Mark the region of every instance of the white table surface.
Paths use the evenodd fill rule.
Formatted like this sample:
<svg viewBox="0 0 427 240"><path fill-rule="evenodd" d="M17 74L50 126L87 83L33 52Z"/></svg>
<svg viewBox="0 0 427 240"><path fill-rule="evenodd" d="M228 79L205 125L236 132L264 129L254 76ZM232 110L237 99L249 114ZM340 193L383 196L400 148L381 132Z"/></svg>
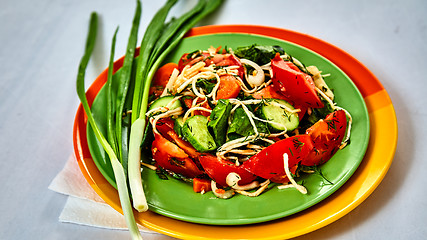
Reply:
<svg viewBox="0 0 427 240"><path fill-rule="evenodd" d="M0 210L0 239L129 239L128 232L101 229L59 222L58 218L67 198L46 188L72 153L72 133L73 119L79 102L75 90L75 81L78 64L83 52L90 12L97 11L100 16L100 33L94 55L88 68L86 86L107 66L110 40L116 25L120 26L115 56L123 56L136 1L66 0L59 1L37 0L2 0L0 10L0 178L1 187ZM314 36L338 46L358 59L376 75L390 95L396 110L399 128L399 138L396 152L392 166L380 185L366 201L338 221L298 239L425 239L427 232L427 164L426 129L427 115L426 105L427 33L427 0L377 1L344 1L334 0L318 1L228 0L215 15L204 20L201 25L222 24L248 24L272 26L289 29ZM165 1L143 1L143 13L140 37L154 13ZM189 8L195 1L182 1L173 9L175 13ZM145 234L143 239L172 239L161 234Z"/></svg>

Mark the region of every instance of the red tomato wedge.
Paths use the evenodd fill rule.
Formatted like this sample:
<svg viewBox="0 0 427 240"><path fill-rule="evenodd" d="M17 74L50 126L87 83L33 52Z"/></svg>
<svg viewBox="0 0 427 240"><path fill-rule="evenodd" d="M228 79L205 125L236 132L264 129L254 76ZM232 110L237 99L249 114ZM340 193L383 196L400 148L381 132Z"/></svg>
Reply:
<svg viewBox="0 0 427 240"><path fill-rule="evenodd" d="M160 96L163 92L164 91L164 87L160 86L152 86L154 87L150 87L149 92L150 97L152 95L154 95L157 99L157 97L161 97Z"/></svg>
<svg viewBox="0 0 427 240"><path fill-rule="evenodd" d="M157 122L156 127L157 131L164 137L170 141L174 141L173 140L167 133L168 131L173 130L174 126L174 121L170 118L164 118L162 119L161 119Z"/></svg>
<svg viewBox="0 0 427 240"><path fill-rule="evenodd" d="M183 175L187 177L193 178L197 176L202 175L203 173L186 153L180 148L175 144L163 137L159 134L155 134L155 139L152 145L152 151L153 157L157 165L163 168Z"/></svg>
<svg viewBox="0 0 427 240"><path fill-rule="evenodd" d="M238 95L241 89L240 82L234 76L230 75L221 75L220 80L219 87L216 95L216 99L225 99L236 98Z"/></svg>
<svg viewBox="0 0 427 240"><path fill-rule="evenodd" d="M187 108L191 108L194 98L190 97L186 97L185 99L184 97L184 103ZM193 112L195 116L196 115L202 115L206 117L210 116L210 112L201 110L197 110ZM211 110L212 110L208 102L204 102L204 103L199 106L205 108ZM204 100L200 100L196 103L199 103L203 101Z"/></svg>
<svg viewBox="0 0 427 240"><path fill-rule="evenodd" d="M165 87L168 82L171 75L174 69L178 69L178 65L175 63L167 63L158 69L154 75L152 85L155 86L161 86Z"/></svg>
<svg viewBox="0 0 427 240"><path fill-rule="evenodd" d="M210 65L212 62L211 58L209 53L207 53L195 54L198 55L193 58L187 53L186 53L184 54L183 54L178 63L178 70L181 72L184 68L187 65L191 66L198 62L202 61L206 62L206 65Z"/></svg>
<svg viewBox="0 0 427 240"><path fill-rule="evenodd" d="M313 142L315 148L308 158L304 159L302 162L303 165L310 166L319 165L324 163L329 160L338 149L341 144L346 132L347 122L346 114L344 110L340 110L329 113L325 119L319 121L305 131L310 136Z"/></svg>
<svg viewBox="0 0 427 240"><path fill-rule="evenodd" d="M197 158L201 153L196 151L196 149L188 142L180 138L174 129L174 122L172 119L168 118L165 118L161 119L157 122L156 127L160 134L164 137L169 141L176 144L180 148L187 154L191 157L193 158Z"/></svg>
<svg viewBox="0 0 427 240"><path fill-rule="evenodd" d="M217 66L223 67L230 66L239 66L238 70L238 74L240 78L243 78L244 74L244 68L240 61L233 55L231 54L216 54L212 59L213 63Z"/></svg>
<svg viewBox="0 0 427 240"><path fill-rule="evenodd" d="M268 85L268 86L252 94L252 98L253 97L256 99L260 99L264 98L265 99L269 98L280 99L287 101L289 101L290 100L283 95L272 85Z"/></svg>
<svg viewBox="0 0 427 240"><path fill-rule="evenodd" d="M181 99L185 100L184 101L184 103L187 108L191 108L193 100L193 98L191 97L185 97Z"/></svg>
<svg viewBox="0 0 427 240"><path fill-rule="evenodd" d="M178 65L175 63L167 63L158 69L155 74L153 78L153 81L148 94L153 95L153 93L156 97L158 97L162 94L165 87L174 69L178 69Z"/></svg>
<svg viewBox="0 0 427 240"><path fill-rule="evenodd" d="M277 183L288 183L289 181L288 177L286 176L288 175L281 175L277 176L270 178L271 181ZM295 173L298 167L298 165L294 165L293 167L290 167L290 171L292 174L296 174Z"/></svg>
<svg viewBox="0 0 427 240"><path fill-rule="evenodd" d="M238 174L242 178L239 182L240 185L244 185L250 183L257 177L240 166L237 166L233 163L226 160L220 159L213 155L209 154L204 154L199 156L199 160L203 168L210 178L214 180L217 183L222 186L228 186L226 183L226 178L229 173L233 172Z"/></svg>
<svg viewBox="0 0 427 240"><path fill-rule="evenodd" d="M279 141L269 146L250 158L241 165L242 167L257 176L277 182L283 183L288 181L284 168L283 154L288 153L288 165L290 169L294 168L300 161L304 161L310 154L313 149L313 144L309 135L297 135Z"/></svg>
<svg viewBox="0 0 427 240"><path fill-rule="evenodd" d="M202 191L206 192L211 191L211 181L208 179L198 178L194 178L193 181L193 191L196 192L202 192Z"/></svg>
<svg viewBox="0 0 427 240"><path fill-rule="evenodd" d="M279 90L286 98L290 99L297 105L305 107L320 108L324 106L317 94L314 83L311 77L307 74L299 70L294 64L290 62L286 62L281 58L279 54L276 54L275 58L271 60L271 65L273 73L273 83L277 90Z"/></svg>
<svg viewBox="0 0 427 240"><path fill-rule="evenodd" d="M167 135L171 137L176 144L182 149L183 149L185 153L187 153L190 157L195 158L197 158L201 153L196 150L190 143L180 138L177 133L173 130L169 130L167 133Z"/></svg>

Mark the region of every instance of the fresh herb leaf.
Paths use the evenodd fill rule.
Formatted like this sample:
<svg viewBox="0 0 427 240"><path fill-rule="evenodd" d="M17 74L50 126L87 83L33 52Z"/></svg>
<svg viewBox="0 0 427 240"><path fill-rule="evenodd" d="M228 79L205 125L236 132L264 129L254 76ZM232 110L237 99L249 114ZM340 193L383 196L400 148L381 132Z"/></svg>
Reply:
<svg viewBox="0 0 427 240"><path fill-rule="evenodd" d="M264 46L253 44L254 45L244 47L240 47L238 48L234 51L235 55L241 58L249 59L250 60L258 64L259 65L263 65L271 61L278 52L282 55L285 53L283 49L279 46Z"/></svg>
<svg viewBox="0 0 427 240"><path fill-rule="evenodd" d="M333 185L335 184L328 179L326 177L319 166L318 165L310 166L306 166L299 164L296 172L300 172L305 173L315 174L319 176L325 181L327 182L326 185Z"/></svg>
<svg viewBox="0 0 427 240"><path fill-rule="evenodd" d="M184 166L185 162L184 160L181 160L177 158L171 157L169 160L169 162L171 165L180 167Z"/></svg>
<svg viewBox="0 0 427 240"><path fill-rule="evenodd" d="M196 87L198 88L202 88L202 89L206 90L207 94L210 94L215 86L216 84L212 82L208 79L200 78L202 79L198 79L196 83Z"/></svg>
<svg viewBox="0 0 427 240"><path fill-rule="evenodd" d="M212 111L210 116L210 120L208 123L208 129L211 134L214 138L215 141L218 146L220 146L224 144L226 140L226 136L228 125L228 120L230 113L232 109L232 106L228 99L219 99L217 104Z"/></svg>
<svg viewBox="0 0 427 240"><path fill-rule="evenodd" d="M163 168L159 167L156 168L156 173L158 177L162 180L169 180L167 174L167 173Z"/></svg>

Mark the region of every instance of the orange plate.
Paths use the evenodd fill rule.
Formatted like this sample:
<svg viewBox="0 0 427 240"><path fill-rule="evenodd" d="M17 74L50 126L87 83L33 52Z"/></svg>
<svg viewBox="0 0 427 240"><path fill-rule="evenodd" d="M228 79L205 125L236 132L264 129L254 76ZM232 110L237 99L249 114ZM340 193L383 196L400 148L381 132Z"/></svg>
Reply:
<svg viewBox="0 0 427 240"><path fill-rule="evenodd" d="M207 239L284 239L299 236L323 227L342 217L364 201L370 195L383 179L391 164L395 152L397 141L397 121L392 103L387 93L379 81L364 65L342 50L328 43L311 36L288 30L270 27L245 25L222 25L193 28L186 37L218 33L247 33L268 36L292 42L312 50L327 58L344 71L354 82L364 97L369 113L371 130L370 141L366 154L361 164L352 177L337 191L325 200L306 210L288 217L273 221L257 224L238 226L215 226L190 223L168 218L149 211L144 213L135 213L137 222L153 230L176 238ZM87 145L86 134L86 118L83 108L79 106L74 123L73 138L75 154L79 165L86 179L96 192L110 205L118 211L122 213L117 192L104 178L95 165L92 159ZM90 104L107 79L107 69L95 81L86 93ZM123 58L115 63L115 69L122 65Z"/></svg>

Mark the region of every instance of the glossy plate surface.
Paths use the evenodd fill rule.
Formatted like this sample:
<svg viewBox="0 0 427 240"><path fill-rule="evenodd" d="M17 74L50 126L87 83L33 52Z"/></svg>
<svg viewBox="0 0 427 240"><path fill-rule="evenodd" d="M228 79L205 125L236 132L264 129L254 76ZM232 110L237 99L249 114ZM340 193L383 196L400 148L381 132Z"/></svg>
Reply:
<svg viewBox="0 0 427 240"><path fill-rule="evenodd" d="M355 175L334 194L320 203L304 211L285 218L260 224L241 226L227 227L193 224L175 220L158 215L152 212L137 214L138 221L148 227L160 232L177 237L188 238L215 238L218 231L222 231L221 236L227 236L231 239L244 237L253 239L262 238L285 238L299 235L314 230L331 222L341 217L363 201L379 183L388 169L393 156L397 137L397 127L393 108L387 94L378 81L367 69L353 58L341 50L320 40L304 35L281 29L251 26L213 26L194 29L189 35L202 35L221 32L245 32L265 35L292 41L316 51L335 63L352 79L362 93L363 98L367 104L371 126L371 141L366 155ZM327 196L345 181L357 167L358 161L354 161L350 164L346 161L336 161L340 154L345 156L345 151L350 151L352 145L356 145L352 138L352 144L347 148L340 152L329 162L322 169L327 177L336 184L331 186L320 184L312 185L317 179L307 185L311 196L291 196L302 202L290 210L286 209L279 213L267 211L272 206L280 206L282 202L278 200L270 201L260 198L259 202L250 202L254 199L245 200L247 197L239 196L235 198L237 203L226 217L215 215L222 206L224 201L203 196L202 200L214 205L216 209L210 209L205 205L203 211L215 214L212 223L209 219L206 223L215 224L236 224L251 223L265 221L295 213L321 200L322 196ZM120 211L117 194L114 189L102 176L96 167L87 148L85 136L85 118L80 108L76 117L74 133L76 155L83 172L96 191L111 205L116 209ZM299 51L300 47L290 44L284 48L305 63L318 65L325 72L336 74L325 65L328 61L309 51L305 50L307 56L292 53L292 51ZM229 35L217 35L219 40L213 40L217 37L206 36L210 41L202 46L191 44L191 49L208 47L212 45L225 45L233 47L251 44L240 38L238 45L230 43ZM151 206L163 214L169 214L163 205L157 201L155 197L162 199L162 194L171 195L165 191L156 195L154 191L147 193L155 195ZM102 76L93 84L88 93L89 98L93 99L105 80L101 80ZM360 123L364 121L363 107L354 113L345 100L347 98L338 101L340 105L349 109L352 114L361 118ZM285 192L273 189L261 196L266 198L269 194L273 200L276 194L292 194L290 190ZM189 208L197 212L192 205L184 202L183 211L170 217L182 218L181 214L187 214ZM388 117L387 126L379 126L376 120L382 117ZM184 220L200 222L203 217L193 215ZM377 133L382 131L383 127L388 127L387 139ZM248 217L243 213L257 206L254 212L259 212ZM363 156L363 147L356 153L356 159L360 160ZM362 145L368 140L361 130L360 140ZM333 171L338 166L346 172L340 175ZM185 184L179 183L182 188L178 191L187 191ZM377 153L382 153L382 161L378 162ZM316 195L320 197L310 199L314 191L318 191ZM362 125L358 128L368 127L370 123ZM259 39L263 37L250 35L250 37ZM183 43L191 40L197 38L187 38ZM174 204L179 204L174 195ZM225 207L233 203L228 200ZM350 82L349 89L355 89ZM246 206L242 201L250 201ZM265 41L279 41L274 39L269 39ZM152 179L156 176L144 176ZM115 68L121 64L119 60ZM233 38L240 35L233 34ZM220 39L228 36L226 40ZM177 52L178 56L183 52ZM191 197L188 201L194 201ZM321 52L327 50L326 54Z"/></svg>

